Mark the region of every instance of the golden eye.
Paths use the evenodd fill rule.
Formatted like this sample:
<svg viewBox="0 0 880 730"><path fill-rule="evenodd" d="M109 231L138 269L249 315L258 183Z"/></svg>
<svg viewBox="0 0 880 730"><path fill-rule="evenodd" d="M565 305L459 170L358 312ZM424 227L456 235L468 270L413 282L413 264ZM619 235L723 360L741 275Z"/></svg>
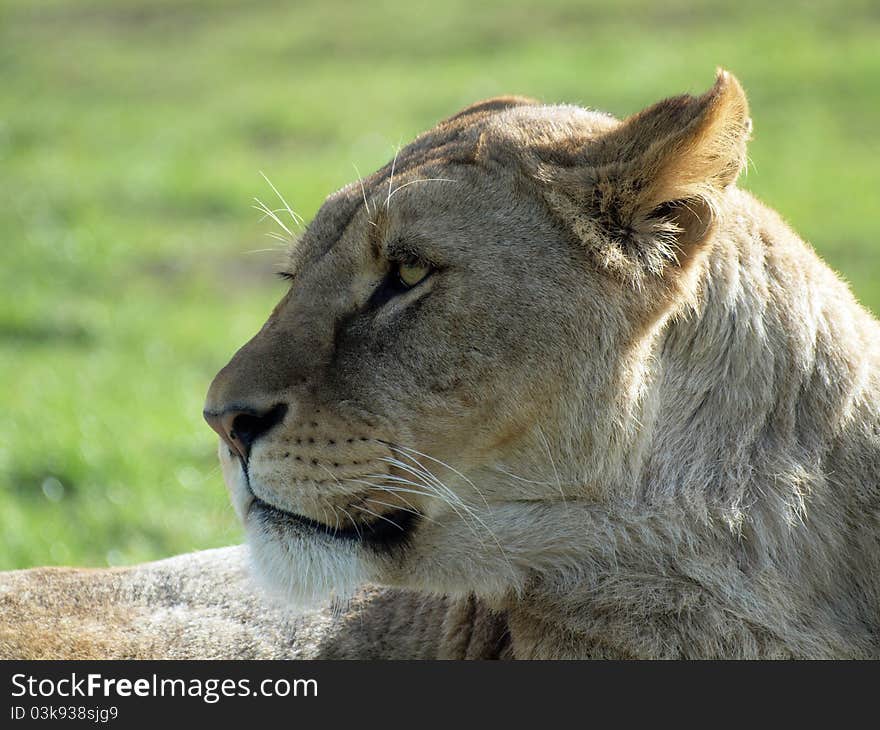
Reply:
<svg viewBox="0 0 880 730"><path fill-rule="evenodd" d="M431 271L430 267L417 263L400 263L398 267L397 273L400 280L404 285L410 288L415 286L427 277Z"/></svg>

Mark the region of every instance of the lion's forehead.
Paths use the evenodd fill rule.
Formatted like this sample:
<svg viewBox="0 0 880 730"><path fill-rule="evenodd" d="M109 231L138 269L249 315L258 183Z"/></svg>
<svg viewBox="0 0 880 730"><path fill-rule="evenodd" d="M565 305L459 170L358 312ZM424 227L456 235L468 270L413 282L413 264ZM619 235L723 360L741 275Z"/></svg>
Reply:
<svg viewBox="0 0 880 730"><path fill-rule="evenodd" d="M515 141L522 143L523 147L550 140L566 142L572 139L584 140L607 132L620 124L619 120L607 113L573 105L559 104L522 107L508 109L485 120L485 128L502 136L506 135Z"/></svg>
<svg viewBox="0 0 880 730"><path fill-rule="evenodd" d="M402 158L392 174L382 175L382 170L367 178L355 181L330 196L322 206L301 237L292 244L289 250L290 264L293 270L298 270L322 258L334 248L339 248L343 239L366 243L370 234L381 237L387 230L390 217L389 211L396 214L403 199L399 193L405 192L409 197L420 192L407 183L420 180L455 180L460 183L466 178L461 171L461 162L438 156L434 157ZM431 195L419 199L422 214L429 214ZM357 234L353 239L345 235L355 229ZM412 211L413 205L407 205L407 211Z"/></svg>
<svg viewBox="0 0 880 730"><path fill-rule="evenodd" d="M365 208L371 220L388 205L389 197L406 186L408 196L429 191L429 187L408 187L409 182L434 179L455 179L460 182L492 167L488 174L497 175L499 159L490 148L494 145L523 152L536 149L546 152L555 146L569 150L574 139L586 142L603 134L619 124L618 120L607 114L569 105L544 105L525 99L503 97L476 104L441 122L398 151L386 165L366 177L353 181L329 196L303 234L291 247L289 253L292 268L296 269L321 258L338 244ZM470 168L471 172L464 174L462 168ZM423 199L427 204L432 192Z"/></svg>

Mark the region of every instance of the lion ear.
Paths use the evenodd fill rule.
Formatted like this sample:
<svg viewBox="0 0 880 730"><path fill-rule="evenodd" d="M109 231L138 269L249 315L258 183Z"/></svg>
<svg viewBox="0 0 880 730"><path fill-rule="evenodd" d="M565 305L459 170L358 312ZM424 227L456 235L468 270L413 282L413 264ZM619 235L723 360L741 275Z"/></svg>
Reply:
<svg viewBox="0 0 880 730"><path fill-rule="evenodd" d="M718 214L720 193L735 181L746 161L746 145L751 129L747 100L743 89L734 76L719 69L714 86L706 93L697 97L685 95L662 101L630 117L602 139L594 157L597 187L608 197L602 206L628 227L649 234L652 228L669 224L681 248L693 245L706 238Z"/></svg>
<svg viewBox="0 0 880 730"><path fill-rule="evenodd" d="M657 274L683 265L701 242L707 239L718 217L722 191L736 179L746 160L746 144L751 128L746 97L737 79L721 69L711 90L698 97L687 95L666 99L630 117L586 146L579 161L568 168L543 169L551 203L566 217L586 244L598 253L603 267L617 269L628 278L638 278L648 272Z"/></svg>

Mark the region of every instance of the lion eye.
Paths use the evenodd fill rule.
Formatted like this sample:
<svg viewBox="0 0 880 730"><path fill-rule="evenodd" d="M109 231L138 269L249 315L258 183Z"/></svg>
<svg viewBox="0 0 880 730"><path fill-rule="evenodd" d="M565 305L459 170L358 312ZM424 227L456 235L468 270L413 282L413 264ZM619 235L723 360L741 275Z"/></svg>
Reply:
<svg viewBox="0 0 880 730"><path fill-rule="evenodd" d="M411 288L417 285L429 275L431 271L430 267L422 264L414 263L402 263L398 265L397 274L399 279L406 287Z"/></svg>

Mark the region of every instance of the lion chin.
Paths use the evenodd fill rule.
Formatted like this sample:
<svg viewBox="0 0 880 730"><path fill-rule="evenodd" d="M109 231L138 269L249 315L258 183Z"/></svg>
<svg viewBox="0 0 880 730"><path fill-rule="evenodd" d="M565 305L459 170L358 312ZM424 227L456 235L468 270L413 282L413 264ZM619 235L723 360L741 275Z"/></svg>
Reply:
<svg viewBox="0 0 880 730"><path fill-rule="evenodd" d="M354 543L348 542L329 543L333 538L323 540L304 531L300 535L291 529L279 534L278 525L263 523L259 520L250 520L247 525L246 534L250 550L252 570L260 585L283 602L301 610L319 610L332 604L345 605L354 597L359 588L371 582L371 576L365 568Z"/></svg>
<svg viewBox="0 0 880 730"><path fill-rule="evenodd" d="M283 511L261 500L254 495L244 471L236 460L230 459L225 448L221 446L220 458L233 506L245 526L246 536L250 548L249 557L252 573L267 594L300 610L318 610L332 604L344 605L353 597L358 588L369 582L370 577L359 555L359 546L356 540L333 534L331 529L321 529L320 524Z"/></svg>

